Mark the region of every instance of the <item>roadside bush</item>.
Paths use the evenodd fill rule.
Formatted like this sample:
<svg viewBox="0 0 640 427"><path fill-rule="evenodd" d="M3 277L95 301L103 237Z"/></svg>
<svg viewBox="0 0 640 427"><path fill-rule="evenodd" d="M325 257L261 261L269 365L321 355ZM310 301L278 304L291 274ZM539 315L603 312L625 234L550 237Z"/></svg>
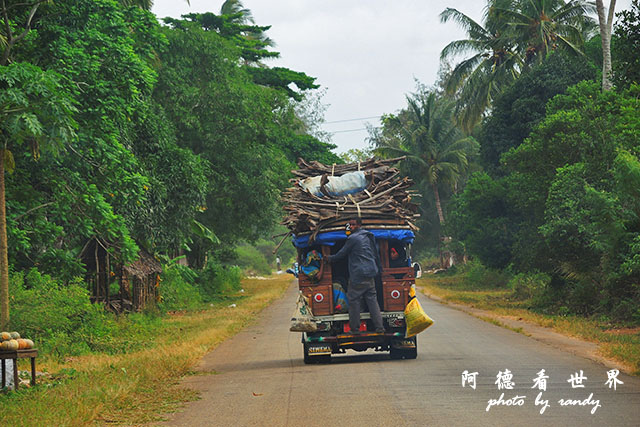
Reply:
<svg viewBox="0 0 640 427"><path fill-rule="evenodd" d="M90 302L89 293L80 279L76 279L68 284L62 284L47 275L42 275L34 267L25 276L22 272L13 274L10 278L11 312L10 327L25 336L34 340L43 351L59 355L76 355L92 351L97 344L111 336L115 325L110 317L101 307Z"/></svg>
<svg viewBox="0 0 640 427"><path fill-rule="evenodd" d="M202 302L202 296L197 285L197 274L191 269L185 266L177 264L165 265L162 272L160 286L159 290L161 298L159 309L164 312L168 311L183 310L192 310L198 307Z"/></svg>
<svg viewBox="0 0 640 427"><path fill-rule="evenodd" d="M249 245L244 245L236 247L236 256L237 254L236 263L248 275L270 275L272 270L264 254L261 251L254 247Z"/></svg>
<svg viewBox="0 0 640 427"><path fill-rule="evenodd" d="M152 313L138 313L117 317L112 313L105 311L101 305L91 303L89 293L84 282L79 277L68 283L63 283L47 275L40 274L35 268L28 271L26 275L22 272L10 274L11 315L9 328L34 341L41 353L57 358L100 352L111 354L133 351L148 345L149 331L160 327L160 318Z"/></svg>
<svg viewBox="0 0 640 427"><path fill-rule="evenodd" d="M519 273L509 280L508 285L513 291L513 297L518 300L525 300L529 299L534 300L539 300L543 295L550 281L550 277L546 274L542 273Z"/></svg>
<svg viewBox="0 0 640 427"><path fill-rule="evenodd" d="M458 266L458 271L462 272L464 277L463 281L467 286L477 288L486 288L505 287L510 279L510 274L505 271L497 269L493 269L486 267L480 262L476 260L471 260L466 265Z"/></svg>
<svg viewBox="0 0 640 427"><path fill-rule="evenodd" d="M222 265L212 259L210 259L204 269L200 272L198 280L203 299L207 302L212 300L222 294L239 290L243 276L242 270L236 266L228 266Z"/></svg>

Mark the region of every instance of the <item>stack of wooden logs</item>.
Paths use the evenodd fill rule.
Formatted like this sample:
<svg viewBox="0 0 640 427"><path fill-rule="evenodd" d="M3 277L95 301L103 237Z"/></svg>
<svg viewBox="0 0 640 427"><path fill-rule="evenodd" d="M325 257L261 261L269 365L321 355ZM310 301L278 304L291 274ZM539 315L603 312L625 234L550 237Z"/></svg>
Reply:
<svg viewBox="0 0 640 427"><path fill-rule="evenodd" d="M343 229L346 222L351 218L360 217L364 227L382 229L407 229L418 230L414 223L419 216L417 206L412 201L412 196L416 195L414 191L409 189L414 183L408 177L400 177L399 171L392 166L404 158L378 160L373 158L363 162L338 165L325 165L316 161L306 162L302 159L297 160L300 169L292 171L296 178L290 180L294 186L284 191L283 199L286 215L282 223L295 235L311 234L312 241L319 232ZM347 172L364 171L367 181L366 189L357 193L338 197L326 195L326 191L321 187L322 197L313 194L302 187L299 181L316 176L322 176L322 182L326 183L329 176L341 176Z"/></svg>

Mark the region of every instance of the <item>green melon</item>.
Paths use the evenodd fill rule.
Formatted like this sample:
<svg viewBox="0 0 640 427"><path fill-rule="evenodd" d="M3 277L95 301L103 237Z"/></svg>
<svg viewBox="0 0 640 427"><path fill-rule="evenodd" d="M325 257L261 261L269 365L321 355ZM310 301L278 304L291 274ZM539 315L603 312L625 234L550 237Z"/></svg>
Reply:
<svg viewBox="0 0 640 427"><path fill-rule="evenodd" d="M10 333L11 339L12 339L16 340L20 338L21 338L19 333L17 332L12 332Z"/></svg>

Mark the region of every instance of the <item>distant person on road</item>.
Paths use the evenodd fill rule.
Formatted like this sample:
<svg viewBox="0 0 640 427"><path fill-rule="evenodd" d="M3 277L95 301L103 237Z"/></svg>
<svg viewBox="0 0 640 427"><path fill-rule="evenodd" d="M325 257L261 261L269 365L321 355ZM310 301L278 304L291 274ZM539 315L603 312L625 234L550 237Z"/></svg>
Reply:
<svg viewBox="0 0 640 427"><path fill-rule="evenodd" d="M279 257L276 257L276 259L277 271L280 272L281 270L281 261Z"/></svg>
<svg viewBox="0 0 640 427"><path fill-rule="evenodd" d="M375 238L372 233L361 228L362 223L360 218L350 220L346 225L347 239L343 247L336 254L325 257L327 262L333 262L348 257L348 262L350 281L347 292L347 297L349 305L349 323L352 333L359 334L361 302L363 298L369 310L376 332L384 333L383 321L377 299L375 284L375 277L382 272L379 254L375 242Z"/></svg>

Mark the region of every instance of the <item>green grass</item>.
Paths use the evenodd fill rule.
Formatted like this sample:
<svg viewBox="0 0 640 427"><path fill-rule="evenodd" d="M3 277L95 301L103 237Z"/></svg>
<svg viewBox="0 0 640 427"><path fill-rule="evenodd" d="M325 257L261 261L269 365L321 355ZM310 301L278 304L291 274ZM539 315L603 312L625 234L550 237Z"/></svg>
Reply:
<svg viewBox="0 0 640 427"><path fill-rule="evenodd" d="M289 275L263 280L244 280L242 285L246 293L216 300L202 310L175 313L160 320L162 327L153 330L146 339L144 348L124 354L94 354L74 357L61 361L51 358L38 361L38 369L53 373L34 388L26 388L0 395L0 425L23 426L71 426L98 423L142 424L160 419L162 413L173 411L184 402L198 397L192 392L175 386L182 376L189 374L202 356L252 322L261 310L282 295L291 282ZM232 301L236 303L236 308L227 307Z"/></svg>
<svg viewBox="0 0 640 427"><path fill-rule="evenodd" d="M435 296L447 302L457 303L488 311L496 315L519 319L551 329L559 333L593 342L599 344L599 351L602 356L615 360L627 366L627 371L635 375L640 375L640 327L628 328L629 325L612 323L609 319L587 318L575 315L558 315L537 313L529 309L530 301L515 298L512 290L501 287L490 288L475 286L460 275L428 275L416 281L426 294ZM491 318L484 318L484 320L506 327L501 321ZM521 332L514 328L508 328Z"/></svg>

